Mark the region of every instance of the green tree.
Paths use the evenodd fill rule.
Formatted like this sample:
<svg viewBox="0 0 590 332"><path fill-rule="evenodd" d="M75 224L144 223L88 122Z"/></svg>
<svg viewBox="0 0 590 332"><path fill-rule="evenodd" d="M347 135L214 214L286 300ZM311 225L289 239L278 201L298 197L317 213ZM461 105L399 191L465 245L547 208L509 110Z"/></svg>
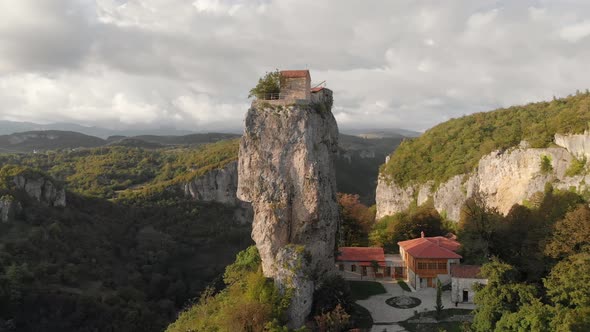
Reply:
<svg viewBox="0 0 590 332"><path fill-rule="evenodd" d="M440 319L442 314L442 309L443 311L444 307L442 303L442 284L441 282L438 278L437 281L436 300L435 310L436 310L437 319Z"/></svg>
<svg viewBox="0 0 590 332"><path fill-rule="evenodd" d="M392 216L387 216L378 221L375 225L369 237L372 245L378 246L382 246L386 252L399 252L398 242L406 240L420 237L422 231L427 236L437 236L444 235L446 232L442 225L442 218L433 205L431 200L418 207L413 207L406 212L398 213Z"/></svg>
<svg viewBox="0 0 590 332"><path fill-rule="evenodd" d="M475 298L476 307L472 329L478 332L494 331L496 324L504 315L517 312L524 305L531 304L539 296L535 286L518 283L518 272L511 266L494 259L489 263L482 265L481 274L488 279L488 284L484 286L480 286L477 290Z"/></svg>
<svg viewBox="0 0 590 332"><path fill-rule="evenodd" d="M467 263L480 264L486 262L494 252L494 245L493 238L503 217L494 209L488 207L483 200L475 198L469 198L466 202L461 210L459 224L458 239L461 244L460 252Z"/></svg>
<svg viewBox="0 0 590 332"><path fill-rule="evenodd" d="M543 281L547 290L547 294L553 303L561 305L569 308L586 307L590 307L590 253L586 252L571 256L560 262L552 269L550 275Z"/></svg>
<svg viewBox="0 0 590 332"><path fill-rule="evenodd" d="M500 332L508 332L529 331L542 332L565 331L567 330L555 330L552 324L557 310L549 306L545 305L538 299L533 299L532 303L523 305L517 312L504 314L496 324L495 331Z"/></svg>
<svg viewBox="0 0 590 332"><path fill-rule="evenodd" d="M271 94L280 93L280 73L278 69L271 72L267 72L264 76L260 78L256 86L250 90L248 98L254 97L264 99L266 95Z"/></svg>

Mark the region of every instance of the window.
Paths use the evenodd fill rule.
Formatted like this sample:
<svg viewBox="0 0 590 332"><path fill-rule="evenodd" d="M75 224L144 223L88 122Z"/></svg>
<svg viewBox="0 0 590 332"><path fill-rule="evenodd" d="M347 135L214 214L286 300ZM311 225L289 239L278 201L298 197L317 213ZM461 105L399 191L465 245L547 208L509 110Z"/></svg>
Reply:
<svg viewBox="0 0 590 332"><path fill-rule="evenodd" d="M439 262L438 265L438 269L441 270L446 270L447 268L447 264L445 263Z"/></svg>
<svg viewBox="0 0 590 332"><path fill-rule="evenodd" d="M339 264L339 271L344 271L344 265L343 264Z"/></svg>
<svg viewBox="0 0 590 332"><path fill-rule="evenodd" d="M419 262L418 264L418 268L419 270L423 270L427 269L427 263L423 263Z"/></svg>
<svg viewBox="0 0 590 332"><path fill-rule="evenodd" d="M352 264L354 265L351 265L351 272L355 272L356 270L356 265Z"/></svg>
<svg viewBox="0 0 590 332"><path fill-rule="evenodd" d="M437 268L437 263L435 262L432 262L428 263L428 269L432 270L436 270Z"/></svg>

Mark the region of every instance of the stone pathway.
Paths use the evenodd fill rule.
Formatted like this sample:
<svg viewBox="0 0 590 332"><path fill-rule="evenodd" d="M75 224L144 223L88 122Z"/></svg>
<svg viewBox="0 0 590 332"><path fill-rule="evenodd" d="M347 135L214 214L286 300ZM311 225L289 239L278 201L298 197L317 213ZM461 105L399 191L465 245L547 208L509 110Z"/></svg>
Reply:
<svg viewBox="0 0 590 332"><path fill-rule="evenodd" d="M373 296L367 299L357 301L358 304L364 307L370 312L375 324L370 332L402 332L406 331L397 322L403 321L415 315L416 312L433 311L436 303L436 289L433 288L423 289L413 292L404 291L395 281L379 281L384 287L387 293ZM423 302L415 308L405 309L400 309L389 306L384 302L388 299L394 296L406 295L418 298ZM443 292L443 304L446 309L455 308L455 306L450 300L450 290ZM474 309L474 304L459 304L456 308L465 309Z"/></svg>

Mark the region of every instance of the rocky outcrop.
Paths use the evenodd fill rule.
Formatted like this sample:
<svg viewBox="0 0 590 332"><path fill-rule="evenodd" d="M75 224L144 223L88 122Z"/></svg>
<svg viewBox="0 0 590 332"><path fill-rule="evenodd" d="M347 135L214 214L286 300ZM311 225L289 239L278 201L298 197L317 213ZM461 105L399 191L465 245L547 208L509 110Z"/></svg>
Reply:
<svg viewBox="0 0 590 332"><path fill-rule="evenodd" d="M290 288L294 291L288 313L290 327L300 327L311 310L313 290L321 277L334 272L335 239L339 217L336 195L336 184L333 164L338 145L338 128L332 113L325 105L304 104L276 106L254 102L246 117L245 133L240 144L238 171L238 198L252 203L254 214L252 237L259 251L265 276L273 278L279 287L284 290Z"/></svg>
<svg viewBox="0 0 590 332"><path fill-rule="evenodd" d="M22 207L20 202L16 201L13 196L7 195L3 195L5 196L0 197L0 221L5 223L10 222L22 211Z"/></svg>
<svg viewBox="0 0 590 332"><path fill-rule="evenodd" d="M195 200L209 202L213 201L231 206L236 208L234 215L235 220L241 223L251 223L253 216L253 212L250 204L238 199L236 192L238 183L237 161L228 164L222 168L213 170L201 176L196 178L189 182L181 184L181 188L185 195Z"/></svg>
<svg viewBox="0 0 590 332"><path fill-rule="evenodd" d="M495 151L483 157L479 162L477 167L472 173L455 176L435 188L432 181L425 184L411 185L404 188L380 176L377 189L377 218L406 210L412 202L421 204L429 198L433 199L435 208L450 219L455 221L459 220L461 208L467 199L476 195L484 200L488 206L498 209L501 213L506 214L514 204L520 204L529 199L537 192L542 192L549 181L557 189L584 191L589 189L590 176L583 174L568 176L567 171L574 159L583 156L590 155L590 144L583 143L588 139L588 134L582 135L568 135L562 136L556 135L555 143L563 147L536 149L528 148L526 144L504 151ZM541 167L541 159L547 157L551 163L551 169L543 171Z"/></svg>
<svg viewBox="0 0 590 332"><path fill-rule="evenodd" d="M64 188L56 185L53 181L42 176L34 176L16 175L13 180L16 189L25 191L29 197L33 198L39 202L56 207L66 207L66 194Z"/></svg>
<svg viewBox="0 0 590 332"><path fill-rule="evenodd" d="M555 134L555 142L556 144L565 148L572 154L578 158L585 157L586 159L590 159L590 132L586 131L582 134L571 134L567 135Z"/></svg>

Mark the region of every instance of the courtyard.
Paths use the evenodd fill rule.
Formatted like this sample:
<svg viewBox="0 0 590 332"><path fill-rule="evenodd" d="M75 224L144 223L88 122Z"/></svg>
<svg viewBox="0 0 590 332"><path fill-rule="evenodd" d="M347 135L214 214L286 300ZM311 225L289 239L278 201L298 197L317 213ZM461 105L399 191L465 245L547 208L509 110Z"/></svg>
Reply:
<svg viewBox="0 0 590 332"><path fill-rule="evenodd" d="M413 317L418 313L433 311L436 303L436 288L428 288L417 291L406 291L394 280L390 281L375 281L383 286L385 293L376 294L374 293L366 298L357 300L356 303L367 309L373 318L374 324L371 331L380 332L398 332L407 331L399 323L407 320ZM466 312L475 308L475 304L464 303L460 303L456 306L451 300L450 291L444 291L442 294L444 309L465 309L460 311L452 311L455 312ZM387 304L386 301L392 298L403 298L405 295L420 300L413 302L419 303L414 307L406 309L398 308ZM430 320L433 325L437 322ZM422 320L428 321L428 317ZM464 317L457 317L462 319Z"/></svg>

